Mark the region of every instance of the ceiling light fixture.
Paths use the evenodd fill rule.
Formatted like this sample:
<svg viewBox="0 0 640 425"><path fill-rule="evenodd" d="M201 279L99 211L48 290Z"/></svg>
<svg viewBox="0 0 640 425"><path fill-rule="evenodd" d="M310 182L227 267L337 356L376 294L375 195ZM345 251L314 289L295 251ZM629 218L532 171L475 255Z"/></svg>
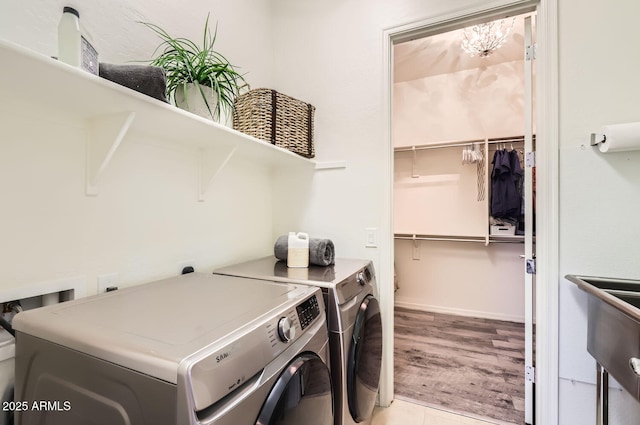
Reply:
<svg viewBox="0 0 640 425"><path fill-rule="evenodd" d="M473 56L486 57L502 46L506 41L509 34L515 23L515 16L510 23L504 20L500 20L476 25L464 29L464 39L461 44L463 50Z"/></svg>

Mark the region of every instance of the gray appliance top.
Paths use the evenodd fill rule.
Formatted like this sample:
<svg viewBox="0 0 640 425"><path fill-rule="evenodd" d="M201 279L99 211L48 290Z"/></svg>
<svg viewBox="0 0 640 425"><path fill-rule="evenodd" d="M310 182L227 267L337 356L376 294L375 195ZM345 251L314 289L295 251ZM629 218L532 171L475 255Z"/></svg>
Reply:
<svg viewBox="0 0 640 425"><path fill-rule="evenodd" d="M215 274L234 276L239 276L256 279L275 280L282 282L305 284L312 284L317 287L332 288L341 282L349 278L356 272L370 264L370 260L337 258L334 265L324 267L322 266L311 265L307 268L288 268L285 260L279 260L272 256L261 258L240 263L214 270Z"/></svg>
<svg viewBox="0 0 640 425"><path fill-rule="evenodd" d="M310 295L309 287L210 274L188 274L42 308L21 312L14 319L14 327L17 331L35 336L170 382L176 383L178 367L183 360L214 349L250 332L257 322L263 323L282 313L282 308L292 308L305 297Z"/></svg>

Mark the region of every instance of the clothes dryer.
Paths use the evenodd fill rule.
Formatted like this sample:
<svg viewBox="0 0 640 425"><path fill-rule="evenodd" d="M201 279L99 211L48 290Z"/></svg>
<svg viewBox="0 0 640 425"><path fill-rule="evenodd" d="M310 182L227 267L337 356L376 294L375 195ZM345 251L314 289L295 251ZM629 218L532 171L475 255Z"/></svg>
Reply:
<svg viewBox="0 0 640 425"><path fill-rule="evenodd" d="M333 425L331 380L328 365L328 342L322 294L318 288L216 275L191 273L186 275L21 313L15 316L16 342L16 407L19 424L112 425L201 425L304 424Z"/></svg>
<svg viewBox="0 0 640 425"><path fill-rule="evenodd" d="M214 270L215 274L237 276L315 286L321 288L327 308L327 323L329 328L331 373L334 385L335 425L351 425L369 421L377 398L381 368L382 350L382 325L374 269L372 263L367 260L345 259L336 259L334 265L324 267L311 265L307 268L287 268L285 261L279 261L273 257L266 257Z"/></svg>

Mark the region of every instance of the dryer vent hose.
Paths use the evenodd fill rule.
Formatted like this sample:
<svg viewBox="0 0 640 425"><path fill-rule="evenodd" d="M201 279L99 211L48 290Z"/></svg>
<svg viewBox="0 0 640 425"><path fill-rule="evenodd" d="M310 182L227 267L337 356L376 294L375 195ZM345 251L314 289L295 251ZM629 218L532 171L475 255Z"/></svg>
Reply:
<svg viewBox="0 0 640 425"><path fill-rule="evenodd" d="M11 324L7 321L1 316L0 317L0 326L1 326L13 336L15 337L15 332Z"/></svg>

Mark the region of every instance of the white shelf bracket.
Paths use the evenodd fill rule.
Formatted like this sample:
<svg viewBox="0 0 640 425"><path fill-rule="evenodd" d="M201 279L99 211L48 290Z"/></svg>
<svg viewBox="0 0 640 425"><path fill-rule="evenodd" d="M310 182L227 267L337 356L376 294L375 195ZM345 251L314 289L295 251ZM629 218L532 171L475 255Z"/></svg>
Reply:
<svg viewBox="0 0 640 425"><path fill-rule="evenodd" d="M315 170L326 170L339 169L343 169L347 168L347 164L346 161L323 161L319 162L315 162Z"/></svg>
<svg viewBox="0 0 640 425"><path fill-rule="evenodd" d="M214 148L199 148L197 151L198 159L198 201L203 203L207 191L221 170L225 167L236 151L238 147L236 144L235 146Z"/></svg>
<svg viewBox="0 0 640 425"><path fill-rule="evenodd" d="M98 192L98 183L104 171L126 135L135 117L135 112L127 112L125 113L117 114L91 119L87 121L88 133L86 155L86 194L89 196L97 196Z"/></svg>
<svg viewBox="0 0 640 425"><path fill-rule="evenodd" d="M417 160L416 155L416 147L414 146L413 145L411 149L412 153L412 166L411 177L414 178L418 178L421 176L415 172Z"/></svg>

